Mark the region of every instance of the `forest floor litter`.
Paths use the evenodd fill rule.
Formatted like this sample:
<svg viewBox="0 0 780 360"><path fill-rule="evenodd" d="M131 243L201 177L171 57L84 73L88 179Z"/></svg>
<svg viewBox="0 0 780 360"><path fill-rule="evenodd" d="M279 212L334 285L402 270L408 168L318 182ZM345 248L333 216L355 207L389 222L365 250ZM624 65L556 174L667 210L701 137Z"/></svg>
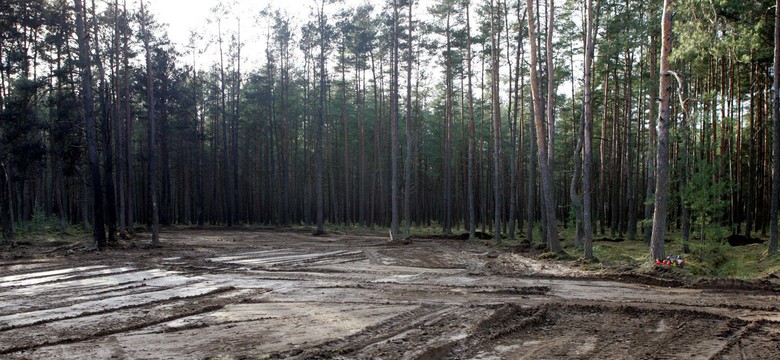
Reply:
<svg viewBox="0 0 780 360"><path fill-rule="evenodd" d="M769 359L780 354L780 286L776 279L756 281L719 280L689 284L662 274L633 273L609 274L584 271L573 262L540 259L538 252L522 248L489 246L483 241L414 238L411 244L388 243L387 238L374 234L332 234L316 237L301 231L265 229L171 229L161 234L161 247L147 247L145 239L122 243L105 251L80 251L68 244L53 250L29 248L0 256L0 359L271 359L278 358L309 359L645 359L668 358L717 359Z"/></svg>

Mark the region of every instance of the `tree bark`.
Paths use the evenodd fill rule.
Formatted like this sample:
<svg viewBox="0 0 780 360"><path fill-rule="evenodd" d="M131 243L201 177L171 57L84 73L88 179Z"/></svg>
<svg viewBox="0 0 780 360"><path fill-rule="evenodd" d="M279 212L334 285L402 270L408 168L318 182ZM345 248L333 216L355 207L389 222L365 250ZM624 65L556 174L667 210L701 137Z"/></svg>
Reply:
<svg viewBox="0 0 780 360"><path fill-rule="evenodd" d="M344 188L343 192L344 204L344 225L350 225L351 221L350 216L351 212L350 195L350 179L349 172L350 162L349 149L348 124L346 104L347 102L347 93L346 70L347 66L346 61L346 39L342 36L341 55L341 88L342 92L341 105L341 116L343 136L343 142L342 146L343 154L343 174Z"/></svg>
<svg viewBox="0 0 780 360"><path fill-rule="evenodd" d="M778 251L778 209L780 201L780 92L780 0L777 0L775 6L774 52L773 69L773 123L772 170L771 179L772 183L771 196L770 223L770 235L769 254L776 254Z"/></svg>
<svg viewBox="0 0 780 360"><path fill-rule="evenodd" d="M400 200L399 193L398 154L400 145L399 136L399 117L398 113L399 109L398 82L398 65L399 61L398 56L398 34L399 20L398 1L393 0L393 24L392 47L392 66L391 91L391 111L392 115L391 124L391 239L399 239L401 235L399 231L400 221L400 213L399 204Z"/></svg>
<svg viewBox="0 0 780 360"><path fill-rule="evenodd" d="M5 246L10 246L14 233L11 218L11 195L9 187L9 178L7 168L6 154L5 153L4 144L0 141L0 227L2 231L3 242Z"/></svg>
<svg viewBox="0 0 780 360"><path fill-rule="evenodd" d="M654 76L651 76L649 82L649 115L647 155L647 178L645 194L644 219L645 219L643 227L644 240L647 245L651 243L652 225L650 221L654 210L656 159L656 155L657 145L656 140L657 136L656 131L656 115L657 117L656 96L658 93L658 82ZM654 33L651 37L649 52L650 62L650 74L655 74L658 72L657 55L657 37Z"/></svg>
<svg viewBox="0 0 780 360"><path fill-rule="evenodd" d="M510 174L509 195L510 201L508 221L509 225L508 236L510 240L515 240L515 225L517 217L518 198L520 197L517 184L518 176L518 169L519 165L517 140L518 136L518 116L522 107L521 82L522 73L521 66L522 50L523 46L522 31L518 31L517 36L517 47L515 53L514 93L509 95L514 97L514 105L508 115L510 119ZM508 5L505 1L506 12L505 25L506 34L508 40L510 39L509 12ZM518 24L522 26L521 11L521 2L517 2L516 15ZM507 54L508 64L511 68L511 56L510 47L507 45ZM520 226L522 229L522 217L520 217ZM518 148L522 149L522 145Z"/></svg>
<svg viewBox="0 0 780 360"><path fill-rule="evenodd" d="M593 256L592 249L592 212L592 148L593 126L593 98L592 93L593 61L595 45L596 27L594 27L593 0L586 0L586 37L584 67L583 103L583 152L582 169L583 177L582 181L583 217L583 234L584 258L589 261ZM597 7L601 4L599 0Z"/></svg>
<svg viewBox="0 0 780 360"><path fill-rule="evenodd" d="M554 174L553 167L554 163L555 137L555 98L556 94L554 61L553 52L553 38L555 18L554 19L555 11L554 0L548 0L547 34L545 51L546 55L547 94L547 100L545 108L547 119L546 123L548 132L547 147L549 179L550 183L554 183ZM553 214L555 211L555 207L553 204ZM557 225L554 222L553 226ZM552 199L552 192L550 196Z"/></svg>
<svg viewBox="0 0 780 360"><path fill-rule="evenodd" d="M501 126L501 116L499 86L499 54L497 36L500 32L499 25L501 20L495 19L501 15L497 15L501 11L496 9L492 0L490 4L491 47L491 96L493 116L493 131L494 189L494 240L499 244L501 240L501 214L502 204L501 181L501 149L502 145Z"/></svg>
<svg viewBox="0 0 780 360"><path fill-rule="evenodd" d="M651 259L655 260L664 258L664 232L665 234L668 190L669 156L669 130L672 120L670 116L671 94L671 79L669 58L672 48L672 19L674 0L664 0L662 19L662 41L660 67L660 94L661 102L659 111L660 115L658 121L659 126L657 156L657 171L655 204L651 242Z"/></svg>
<svg viewBox="0 0 780 360"><path fill-rule="evenodd" d="M443 232L446 234L451 234L452 222L452 205L453 201L452 196L452 146L452 121L453 113L452 109L453 105L453 83L452 64L451 13L451 9L447 7L446 22L446 43L445 66L445 98L444 145L444 181L443 196L444 200L443 223Z"/></svg>
<svg viewBox="0 0 780 360"><path fill-rule="evenodd" d="M86 128L88 153L89 159L94 209L93 236L98 248L104 248L106 245L106 238L103 214L103 199L101 179L97 148L96 123L94 115L94 110L92 86L92 77L89 44L89 39L85 27L86 13L81 0L75 0L75 6L81 75L82 98L84 109L85 122Z"/></svg>
<svg viewBox="0 0 780 360"><path fill-rule="evenodd" d="M529 33L531 48L530 55L531 61L530 65L531 69L531 85L534 113L534 120L536 128L536 137L540 175L542 186L543 211L546 216L545 223L547 236L546 240L549 252L557 253L561 251L560 241L558 236L552 185L551 170L548 155L548 142L546 141L545 126L544 127L545 117L542 105L540 78L538 71L538 66L535 24L533 9L533 0L526 0L527 4L528 12ZM547 111L554 111L550 107Z"/></svg>
<svg viewBox="0 0 780 360"><path fill-rule="evenodd" d="M99 73L100 80L99 95L99 99L101 110L101 123L104 163L105 170L104 175L106 187L105 196L105 200L106 224L108 228L108 242L112 243L116 241L116 207L115 200L114 171L113 148L111 142L111 129L109 115L109 108L106 94L109 90L106 81L106 76L100 53L100 46L97 42L98 36L98 23L95 11L95 1L92 0L92 17L95 19L94 24L95 50L95 60Z"/></svg>
<svg viewBox="0 0 780 360"><path fill-rule="evenodd" d="M607 217L609 208L609 203L606 186L607 178L607 131L608 110L609 88L609 77L610 71L609 62L607 62L604 77L604 85L603 118L601 126L601 132L599 150L600 148L600 159L599 164L600 168L599 175L599 187L600 219L599 224L600 232L603 236L605 233L605 225L607 221Z"/></svg>
<svg viewBox="0 0 780 360"><path fill-rule="evenodd" d="M223 186L225 190L225 212L227 227L232 227L233 223L232 188L230 180L231 175L230 164L230 160L228 154L228 134L226 100L226 83L224 65L223 49L222 44L221 19L218 19L218 39L220 59L220 88L221 110L222 144L222 166L224 177L223 181Z"/></svg>
<svg viewBox="0 0 780 360"><path fill-rule="evenodd" d="M474 240L476 237L475 188L474 173L475 139L475 123L473 97L472 70L472 50L470 20L470 2L466 2L466 12L467 60L468 96L468 106L469 116L468 133L467 186L468 228L470 240Z"/></svg>
<svg viewBox="0 0 780 360"><path fill-rule="evenodd" d="M152 209L152 244L155 246L159 245L159 212L157 198L156 159L156 140L155 101L153 86L153 70L151 56L151 48L149 42L149 34L146 28L148 19L146 17L147 15L144 9L144 2L141 0L141 29L145 51L146 65L146 73L149 127L149 193Z"/></svg>
<svg viewBox="0 0 780 360"><path fill-rule="evenodd" d="M633 116L632 112L633 107L632 103L633 85L632 71L633 61L633 55L629 53L626 58L628 90L626 94L626 114L627 118L626 137L626 152L624 155L626 158L627 203L628 207L627 218L627 238L635 241L637 233L637 210L635 188L634 162L633 157L634 147L632 147L632 122Z"/></svg>
<svg viewBox="0 0 780 360"><path fill-rule="evenodd" d="M324 170L323 157L323 133L325 110L325 98L326 94L325 83L326 76L325 71L325 67L326 37L325 32L326 20L324 10L325 4L325 0L321 0L318 11L319 43L320 48L319 61L320 72L318 108L318 116L316 130L316 134L315 175L316 179L315 183L316 199L316 218L317 228L314 235L319 235L324 234L324 213L323 174Z"/></svg>
<svg viewBox="0 0 780 360"><path fill-rule="evenodd" d="M126 195L126 209L125 207L126 224L129 234L134 234L134 222L135 216L134 209L135 195L133 169L133 123L131 101L130 83L129 48L129 34L124 32L123 43L123 85L124 103L125 131L124 136L125 140L124 159L126 163L124 168L126 177L125 185ZM126 1L123 1L123 18L128 21Z"/></svg>
<svg viewBox="0 0 780 360"><path fill-rule="evenodd" d="M236 63L236 69L234 89L233 116L232 135L233 139L232 148L232 182L233 208L228 211L232 211L232 219L236 222L240 223L239 199L241 198L239 191L239 134L240 110L241 88L242 83L241 68L241 50L242 46L241 39L241 27L240 16L237 20ZM284 54L282 61L284 61Z"/></svg>
<svg viewBox="0 0 780 360"><path fill-rule="evenodd" d="M405 176L404 187L404 239L409 239L410 235L410 228L412 220L411 215L412 170L413 152L413 138L411 118L412 112L412 71L413 49L413 19L412 15L413 7L413 0L408 0L408 22L409 20L407 72L406 123L405 121L406 131L406 157L404 165Z"/></svg>

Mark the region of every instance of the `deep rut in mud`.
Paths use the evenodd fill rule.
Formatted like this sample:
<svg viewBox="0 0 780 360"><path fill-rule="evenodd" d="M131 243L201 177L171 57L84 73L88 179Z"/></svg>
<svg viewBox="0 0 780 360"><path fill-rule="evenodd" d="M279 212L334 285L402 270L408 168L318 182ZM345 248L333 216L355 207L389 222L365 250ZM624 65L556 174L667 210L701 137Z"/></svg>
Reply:
<svg viewBox="0 0 780 360"><path fill-rule="evenodd" d="M164 233L162 249L116 249L105 252L0 262L0 358L67 359L96 358L145 358L164 359L226 357L234 358L451 359L530 359L567 358L646 359L672 357L707 359L775 358L780 352L780 295L775 284L719 281L686 288L681 282L636 275L608 277L585 273L558 263L548 263L518 254L463 241L417 239L410 245L387 244L384 238L368 236L338 236L313 237L297 232L261 231L186 231Z"/></svg>

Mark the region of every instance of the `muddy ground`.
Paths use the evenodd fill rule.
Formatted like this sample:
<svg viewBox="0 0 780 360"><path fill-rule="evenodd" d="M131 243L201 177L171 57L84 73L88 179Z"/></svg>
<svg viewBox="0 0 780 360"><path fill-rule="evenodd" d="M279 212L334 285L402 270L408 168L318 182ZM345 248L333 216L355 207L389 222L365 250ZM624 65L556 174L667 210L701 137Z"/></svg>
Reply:
<svg viewBox="0 0 780 360"><path fill-rule="evenodd" d="M162 247L146 249L143 238L103 252L90 252L75 246L62 246L43 253L5 254L0 262L0 359L202 359L206 358L381 359L635 359L685 358L702 359L768 359L780 357L780 286L772 281L751 283L719 281L695 284L643 275L600 275L581 271L571 262L547 262L532 253L458 240L418 239L409 245L389 244L385 236L329 235L315 238L306 233L268 230L179 230L162 233Z"/></svg>

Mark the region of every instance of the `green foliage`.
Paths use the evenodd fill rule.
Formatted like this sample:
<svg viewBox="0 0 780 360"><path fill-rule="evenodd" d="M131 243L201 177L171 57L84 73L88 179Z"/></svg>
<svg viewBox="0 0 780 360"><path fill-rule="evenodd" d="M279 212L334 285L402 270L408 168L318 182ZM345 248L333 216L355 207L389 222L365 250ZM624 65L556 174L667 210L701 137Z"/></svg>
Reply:
<svg viewBox="0 0 780 360"><path fill-rule="evenodd" d="M696 166L693 174L691 175L686 187L682 191L683 202L691 209L694 221L694 224L698 224L699 232L699 238L703 241L709 239L722 240L724 233L722 227L716 223L728 206L728 202L724 199L730 187L728 181L721 179L716 182L712 180L715 178L716 170L715 165L709 164L703 161L699 161Z"/></svg>
<svg viewBox="0 0 780 360"><path fill-rule="evenodd" d="M647 246L643 241L625 241L618 243L602 242L594 243L593 250L594 258L598 259L600 264L607 267L620 268L638 268L650 261Z"/></svg>
<svg viewBox="0 0 780 360"><path fill-rule="evenodd" d="M17 231L16 238L19 244L33 244L39 246L58 246L80 242L91 237L91 233L83 229L82 225L72 225L66 228L64 232L60 232L60 224L59 219L55 216L47 215L43 209L37 206L29 220L19 223L16 228Z"/></svg>
<svg viewBox="0 0 780 360"><path fill-rule="evenodd" d="M752 59L770 59L773 27L773 10L769 11L775 3L764 0L741 1L729 0L691 0L679 3L678 14L674 17L688 20L675 23L675 32L686 36L680 36L676 38L677 45L672 55L673 61L693 61L706 66L706 61L701 61L713 56L720 56L730 53L749 63Z"/></svg>
<svg viewBox="0 0 780 360"><path fill-rule="evenodd" d="M692 253L690 257L686 259L688 266L690 272L695 275L706 276L718 275L718 269L728 262L729 258L728 254L731 248L729 244L723 241L707 241L709 242L692 243Z"/></svg>
<svg viewBox="0 0 780 360"><path fill-rule="evenodd" d="M40 207L36 207L34 210L30 220L21 222L18 227L19 234L23 236L47 234L55 233L59 231L59 219L54 216L48 216Z"/></svg>

